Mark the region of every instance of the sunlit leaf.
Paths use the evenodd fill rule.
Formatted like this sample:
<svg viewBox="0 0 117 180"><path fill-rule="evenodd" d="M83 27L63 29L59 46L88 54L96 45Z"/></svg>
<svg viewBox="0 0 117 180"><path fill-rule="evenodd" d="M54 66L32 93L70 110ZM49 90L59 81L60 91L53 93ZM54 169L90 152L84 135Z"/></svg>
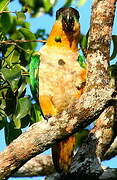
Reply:
<svg viewBox="0 0 117 180"><path fill-rule="evenodd" d="M25 95L26 89L26 83L22 78L22 83L18 90L18 97L21 97Z"/></svg>
<svg viewBox="0 0 117 180"><path fill-rule="evenodd" d="M19 31L20 32L23 34L24 38L24 39L29 40L36 40L36 38L34 34L28 29L24 28L20 28ZM30 42L26 44L25 42L23 45L23 47L26 47L28 49L34 49L36 47L36 43L34 42Z"/></svg>
<svg viewBox="0 0 117 180"><path fill-rule="evenodd" d="M82 68L86 68L85 58L79 54L78 59L78 61L80 65Z"/></svg>
<svg viewBox="0 0 117 180"><path fill-rule="evenodd" d="M51 0L43 0L45 11L47 12L51 9L52 5L50 1Z"/></svg>
<svg viewBox="0 0 117 180"><path fill-rule="evenodd" d="M78 2L78 6L81 6L85 4L87 0L79 0Z"/></svg>
<svg viewBox="0 0 117 180"><path fill-rule="evenodd" d="M72 5L70 4L75 0L66 0L64 6L65 7Z"/></svg>
<svg viewBox="0 0 117 180"><path fill-rule="evenodd" d="M27 29L31 28L30 27L30 23L29 22L25 22L22 24L22 28L23 27Z"/></svg>
<svg viewBox="0 0 117 180"><path fill-rule="evenodd" d="M5 113L5 108L6 108L6 94L7 94L7 88L4 88L4 86L1 84L1 90L0 90L0 120L3 120L8 115ZM5 86L6 87L6 86Z"/></svg>
<svg viewBox="0 0 117 180"><path fill-rule="evenodd" d="M11 0L0 0L0 11L3 11L6 7L10 1Z"/></svg>
<svg viewBox="0 0 117 180"><path fill-rule="evenodd" d="M1 71L4 79L10 83L8 84L10 84L13 91L13 92L17 90L15 89L18 89L18 84L21 77L21 70L19 66L17 65L16 65L11 68L10 69L6 68L2 68L2 70Z"/></svg>
<svg viewBox="0 0 117 180"><path fill-rule="evenodd" d="M20 62L19 57L20 57L20 53L16 50L15 51L15 46L13 45L8 48L7 49L7 53L6 51L5 58L6 56L5 60L9 66L13 66L12 65Z"/></svg>
<svg viewBox="0 0 117 180"><path fill-rule="evenodd" d="M18 24L22 24L26 18L25 14L22 12L18 12L16 13L17 17L17 22Z"/></svg>
<svg viewBox="0 0 117 180"><path fill-rule="evenodd" d="M43 2L44 8L46 12L49 12L53 6L54 4L55 6L56 0L43 0Z"/></svg>

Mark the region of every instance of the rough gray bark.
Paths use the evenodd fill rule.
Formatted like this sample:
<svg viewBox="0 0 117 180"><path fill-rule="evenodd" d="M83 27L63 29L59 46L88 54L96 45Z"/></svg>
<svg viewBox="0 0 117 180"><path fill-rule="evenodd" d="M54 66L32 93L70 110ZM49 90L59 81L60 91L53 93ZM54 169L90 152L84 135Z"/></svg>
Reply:
<svg viewBox="0 0 117 180"><path fill-rule="evenodd" d="M25 177L42 176L46 176L44 175L49 176L45 179L50 180L57 180L61 179L61 178L60 174L56 173L55 172L55 171L52 160L52 156L50 155L39 155L35 157L30 160L19 169L13 176L14 177ZM105 167L100 166L100 169L97 169L97 166L94 166L94 172L97 171L95 172L103 171L103 173L97 178L100 180L116 180L117 178L117 169Z"/></svg>
<svg viewBox="0 0 117 180"><path fill-rule="evenodd" d="M50 155L37 155L37 156L33 158L26 163L14 174L13 173L13 177L27 177L40 176L51 175L49 174L55 173L54 164L53 166L52 156Z"/></svg>
<svg viewBox="0 0 117 180"><path fill-rule="evenodd" d="M27 132L24 133L11 143L4 151L0 153L0 178L4 179L8 178L12 174L26 162L33 157L47 149L57 142L65 137L70 135L80 129L85 127L98 118L101 113L109 106L113 105L112 94L114 90L110 87L110 79L108 71L109 54L110 50L110 45L115 8L115 0L94 0L93 3L92 12L91 25L89 35L89 41L87 59L87 68L88 66L87 75L87 81L85 91L81 98L69 105L69 107L65 109L62 113L55 117L50 118L48 122L44 121L35 124L30 127ZM93 149L93 154L95 155L95 151ZM96 160L97 164L99 163L94 155Z"/></svg>

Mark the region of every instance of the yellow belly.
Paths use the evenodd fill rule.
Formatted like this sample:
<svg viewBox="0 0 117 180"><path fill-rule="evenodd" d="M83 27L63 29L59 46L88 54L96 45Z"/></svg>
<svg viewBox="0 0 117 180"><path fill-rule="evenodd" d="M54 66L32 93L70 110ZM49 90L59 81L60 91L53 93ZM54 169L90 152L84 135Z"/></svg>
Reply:
<svg viewBox="0 0 117 180"><path fill-rule="evenodd" d="M46 99L50 98L51 100L52 105L55 107L56 111L53 111L54 116L57 112L60 112L67 106L75 99L80 97L82 93L82 87L80 90L80 87L83 81L84 81L83 77L84 69L80 67L79 63L77 62L78 54L79 53L73 52L70 50L65 51L64 49L51 48L47 49L45 45L40 51L41 57L41 61L39 69L39 89L40 105L45 103L42 103L43 99L42 97L47 96L49 97L44 100L46 105L48 104L49 106L49 101ZM47 105L46 108L47 110ZM44 106L42 109L43 110Z"/></svg>
<svg viewBox="0 0 117 180"><path fill-rule="evenodd" d="M62 112L65 108L67 106L76 99L80 97L83 92L82 82L86 81L85 80L85 71L84 69L80 67L79 63L77 62L78 54L77 52L72 52L70 49L69 51L65 49L57 48L49 48L45 45L40 51L41 57L41 62L39 68L39 97L40 105L44 115L51 116L55 115L60 112ZM55 168L58 172L64 171L64 173L67 173L72 161L72 157L75 144L75 136L72 136L52 147L52 155Z"/></svg>

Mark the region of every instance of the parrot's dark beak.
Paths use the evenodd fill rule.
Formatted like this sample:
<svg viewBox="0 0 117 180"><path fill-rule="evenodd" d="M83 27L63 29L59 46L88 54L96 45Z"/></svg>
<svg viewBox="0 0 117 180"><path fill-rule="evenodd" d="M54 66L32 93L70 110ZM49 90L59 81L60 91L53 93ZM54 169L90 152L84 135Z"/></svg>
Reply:
<svg viewBox="0 0 117 180"><path fill-rule="evenodd" d="M67 14L66 12L66 14L62 16L62 22L63 30L67 32L69 32L73 31L74 23L74 17L70 15L69 11Z"/></svg>

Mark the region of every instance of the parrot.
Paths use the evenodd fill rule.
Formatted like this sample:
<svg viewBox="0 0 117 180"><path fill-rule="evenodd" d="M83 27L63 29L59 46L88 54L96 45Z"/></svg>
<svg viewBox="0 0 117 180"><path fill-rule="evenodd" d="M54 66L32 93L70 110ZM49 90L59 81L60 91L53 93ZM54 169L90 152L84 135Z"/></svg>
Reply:
<svg viewBox="0 0 117 180"><path fill-rule="evenodd" d="M77 99L83 94L86 80L86 68L78 51L78 45L80 34L79 12L75 9L71 7L64 7L57 10L56 15L56 19L48 38L46 43L42 46L38 52L32 56L29 69L30 69L30 82L32 91L34 95L38 100L38 104L41 109L43 117L48 120L50 117L55 116L60 113L71 103ZM73 135L63 140L56 144L52 148L52 155L54 166L57 172L67 174L69 170L72 160L76 141L76 137L77 136Z"/></svg>

